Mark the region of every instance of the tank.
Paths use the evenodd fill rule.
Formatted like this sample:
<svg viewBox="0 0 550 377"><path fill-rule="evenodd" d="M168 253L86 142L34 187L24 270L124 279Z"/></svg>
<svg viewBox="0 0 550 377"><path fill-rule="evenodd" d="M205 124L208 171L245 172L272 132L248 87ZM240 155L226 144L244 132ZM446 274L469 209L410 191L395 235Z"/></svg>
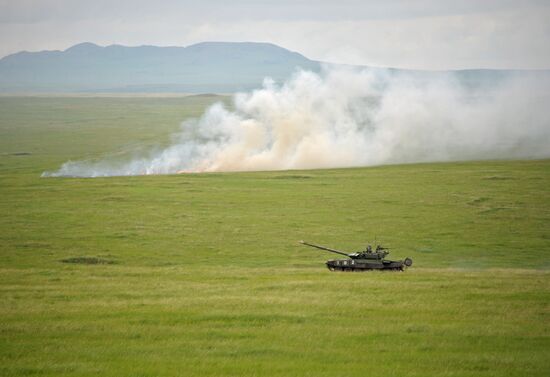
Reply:
<svg viewBox="0 0 550 377"><path fill-rule="evenodd" d="M406 268L412 266L412 259L408 258L396 261L386 260L385 258L389 253L388 249L378 245L373 252L371 245L367 245L366 249L363 251L352 253L348 253L341 251L305 242L306 241L300 241L301 244L348 257L348 259L342 259L330 260L326 262L327 268L332 271L357 271L380 270L387 270L402 271Z"/></svg>

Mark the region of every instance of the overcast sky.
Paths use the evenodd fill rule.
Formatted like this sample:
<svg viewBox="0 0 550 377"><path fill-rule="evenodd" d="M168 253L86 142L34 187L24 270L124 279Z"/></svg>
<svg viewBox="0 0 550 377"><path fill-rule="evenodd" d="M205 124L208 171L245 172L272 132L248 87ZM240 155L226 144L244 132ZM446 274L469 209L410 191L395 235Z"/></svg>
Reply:
<svg viewBox="0 0 550 377"><path fill-rule="evenodd" d="M235 0L229 1L207 0L200 1L174 0L0 0L0 56L23 50L31 51L63 49L86 40L101 45L117 44L133 45L185 46L204 41L247 41L270 42L301 53L312 59L340 63L424 69L496 68L527 68L550 69L550 1L533 0L517 1L499 0L375 0L295 1L285 0L269 1Z"/></svg>

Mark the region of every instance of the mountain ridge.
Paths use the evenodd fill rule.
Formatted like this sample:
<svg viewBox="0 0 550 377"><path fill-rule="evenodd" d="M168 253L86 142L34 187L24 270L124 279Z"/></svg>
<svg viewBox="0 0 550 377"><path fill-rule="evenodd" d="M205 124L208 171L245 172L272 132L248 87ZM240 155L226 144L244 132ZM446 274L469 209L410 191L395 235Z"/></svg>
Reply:
<svg viewBox="0 0 550 377"><path fill-rule="evenodd" d="M283 81L299 68L319 71L321 63L308 59L300 54L269 43L249 42L203 42L184 47L172 46L164 47L147 45L131 47L119 45L100 46L90 42L83 42L62 50L31 52L25 51L9 55L0 60L0 91L57 91L61 92L102 91L134 91L138 88L147 91L150 86L162 91L164 86L169 86L173 90L193 93L248 90L259 86L265 77L269 76L278 81Z"/></svg>
<svg viewBox="0 0 550 377"><path fill-rule="evenodd" d="M265 77L270 77L277 82L283 82L299 69L319 72L325 63L309 59L301 54L270 43L258 42L230 42L208 41L185 46L155 46L151 45L125 46L116 44L100 46L91 42L82 42L63 50L47 50L35 52L22 51L0 58L0 92L92 92L96 91L117 92L159 92L168 91L196 93L213 92L230 92L248 90L260 87ZM498 80L504 76L536 72L549 76L550 71L533 71L477 69L449 71L426 71L389 68L361 67L365 69L415 73L420 77L430 77L451 72L463 80L476 84Z"/></svg>

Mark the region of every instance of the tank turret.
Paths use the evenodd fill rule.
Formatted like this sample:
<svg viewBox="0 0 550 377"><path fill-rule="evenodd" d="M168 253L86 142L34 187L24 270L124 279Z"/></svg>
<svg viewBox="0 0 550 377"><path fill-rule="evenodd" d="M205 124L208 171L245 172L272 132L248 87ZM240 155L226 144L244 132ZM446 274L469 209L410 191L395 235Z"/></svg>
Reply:
<svg viewBox="0 0 550 377"><path fill-rule="evenodd" d="M371 245L367 245L365 250L353 253L347 253L343 251L309 243L304 241L300 241L301 244L342 255L346 256L350 259L342 260L330 260L326 262L327 267L332 271L336 270L345 271L385 270L398 270L403 271L406 267L410 267L412 264L412 259L406 257L404 260L394 261L386 260L385 258L389 253L389 249L385 248L378 244L373 252Z"/></svg>

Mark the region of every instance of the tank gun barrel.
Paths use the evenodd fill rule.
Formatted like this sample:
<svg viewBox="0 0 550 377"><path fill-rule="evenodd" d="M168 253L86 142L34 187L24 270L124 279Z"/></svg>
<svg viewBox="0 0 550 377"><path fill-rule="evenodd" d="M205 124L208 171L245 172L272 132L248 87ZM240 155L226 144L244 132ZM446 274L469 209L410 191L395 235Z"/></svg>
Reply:
<svg viewBox="0 0 550 377"><path fill-rule="evenodd" d="M350 257L350 255L344 252L337 250L329 248L322 246L317 245L308 243L304 241L300 241L301 244L312 247L327 251L334 253L335 253L349 257Z"/></svg>

